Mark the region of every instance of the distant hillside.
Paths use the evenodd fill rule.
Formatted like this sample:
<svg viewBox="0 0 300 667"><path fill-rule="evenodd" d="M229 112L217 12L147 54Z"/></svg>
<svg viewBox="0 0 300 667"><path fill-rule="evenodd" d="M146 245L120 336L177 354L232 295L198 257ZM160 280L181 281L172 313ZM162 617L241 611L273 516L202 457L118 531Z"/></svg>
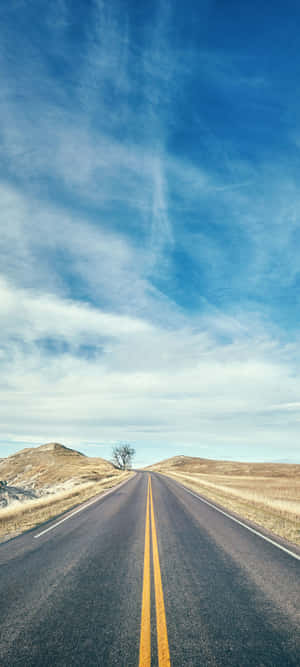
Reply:
<svg viewBox="0 0 300 667"><path fill-rule="evenodd" d="M147 468L148 470L159 471L169 471L185 473L198 473L204 475L216 475L268 477L283 477L300 478L300 464L274 463L255 463L217 460L185 456L175 456L152 465Z"/></svg>
<svg viewBox="0 0 300 667"><path fill-rule="evenodd" d="M113 465L104 459L88 457L74 450L57 443L50 443L34 448L26 448L0 461L0 480L6 480L9 486L32 491L39 495L49 491L60 491L75 485L93 481L94 482L100 481L105 476L115 475L117 472Z"/></svg>

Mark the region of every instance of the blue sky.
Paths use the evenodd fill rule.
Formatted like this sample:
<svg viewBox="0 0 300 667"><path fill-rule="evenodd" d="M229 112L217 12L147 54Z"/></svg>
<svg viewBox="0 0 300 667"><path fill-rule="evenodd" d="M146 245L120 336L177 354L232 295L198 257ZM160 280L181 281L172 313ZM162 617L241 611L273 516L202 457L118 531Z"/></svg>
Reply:
<svg viewBox="0 0 300 667"><path fill-rule="evenodd" d="M300 275L300 175L299 8L296 2L251 3L234 1L138 2L13 0L0 8L1 91L0 96L0 194L1 198L0 279L0 457L22 448L56 440L91 455L109 457L113 443L125 440L137 447L137 466L177 454L246 460L300 461L299 435L300 413L299 297Z"/></svg>

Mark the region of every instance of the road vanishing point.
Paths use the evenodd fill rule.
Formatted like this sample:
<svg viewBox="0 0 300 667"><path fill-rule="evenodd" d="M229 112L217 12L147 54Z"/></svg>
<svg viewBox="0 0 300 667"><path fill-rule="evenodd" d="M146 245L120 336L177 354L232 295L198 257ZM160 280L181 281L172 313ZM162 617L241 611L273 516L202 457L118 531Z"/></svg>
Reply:
<svg viewBox="0 0 300 667"><path fill-rule="evenodd" d="M183 667L218 666L287 667L300 665L300 550L194 493L172 479L155 473L137 472L134 476L108 493L0 545L0 628L0 667L112 666L125 667Z"/></svg>

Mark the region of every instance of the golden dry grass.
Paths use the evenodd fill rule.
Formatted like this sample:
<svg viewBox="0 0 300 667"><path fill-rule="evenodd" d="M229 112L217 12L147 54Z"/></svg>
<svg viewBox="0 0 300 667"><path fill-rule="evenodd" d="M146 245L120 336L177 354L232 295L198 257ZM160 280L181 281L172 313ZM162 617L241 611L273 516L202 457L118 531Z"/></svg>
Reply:
<svg viewBox="0 0 300 667"><path fill-rule="evenodd" d="M152 469L170 476L206 497L250 520L264 527L282 537L300 546L300 465L281 464L269 463L265 464L216 461L186 457L176 457L150 467Z"/></svg>
<svg viewBox="0 0 300 667"><path fill-rule="evenodd" d="M245 462L216 460L197 457L181 456L176 456L147 467L151 470L171 470L181 472L201 473L205 475L209 474L241 477L245 476L250 477L285 477L293 479L300 478L300 464L272 463L267 463Z"/></svg>
<svg viewBox="0 0 300 667"><path fill-rule="evenodd" d="M130 477L133 473L128 471L124 472L116 471L115 475L104 476L98 483L90 482L75 486L72 490L62 492L45 496L40 498L9 506L0 510L0 541L2 541L40 524L85 501L109 489Z"/></svg>

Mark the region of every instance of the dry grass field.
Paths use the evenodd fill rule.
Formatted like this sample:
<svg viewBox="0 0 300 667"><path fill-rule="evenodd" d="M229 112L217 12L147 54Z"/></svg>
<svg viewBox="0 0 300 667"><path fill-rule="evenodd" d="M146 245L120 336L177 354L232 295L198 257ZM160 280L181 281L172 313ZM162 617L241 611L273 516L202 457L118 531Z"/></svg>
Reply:
<svg viewBox="0 0 300 667"><path fill-rule="evenodd" d="M237 513L241 516L249 519L282 537L300 546L300 465L294 464L259 463L245 463L221 461L180 456L166 460L149 468L170 476L206 497Z"/></svg>
<svg viewBox="0 0 300 667"><path fill-rule="evenodd" d="M57 443L52 443L35 448L28 448L0 461L0 479L7 481L7 490L1 491L0 524L0 541L31 528L69 509L86 500L103 492L128 478L132 473L119 471L109 462L101 458L91 458ZM37 497L30 499L29 492Z"/></svg>

